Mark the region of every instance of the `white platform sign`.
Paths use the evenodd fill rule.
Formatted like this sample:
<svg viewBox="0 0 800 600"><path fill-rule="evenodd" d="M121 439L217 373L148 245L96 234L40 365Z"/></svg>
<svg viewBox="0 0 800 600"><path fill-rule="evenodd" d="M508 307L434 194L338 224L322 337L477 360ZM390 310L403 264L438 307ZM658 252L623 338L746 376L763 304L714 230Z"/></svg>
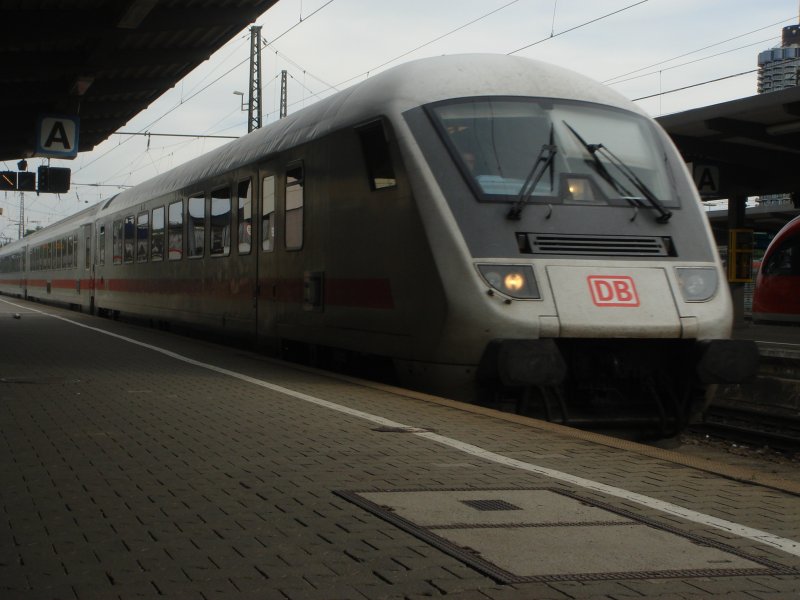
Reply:
<svg viewBox="0 0 800 600"><path fill-rule="evenodd" d="M64 116L44 115L37 121L37 142L36 155L45 157L74 158L78 155L79 121L79 116Z"/></svg>

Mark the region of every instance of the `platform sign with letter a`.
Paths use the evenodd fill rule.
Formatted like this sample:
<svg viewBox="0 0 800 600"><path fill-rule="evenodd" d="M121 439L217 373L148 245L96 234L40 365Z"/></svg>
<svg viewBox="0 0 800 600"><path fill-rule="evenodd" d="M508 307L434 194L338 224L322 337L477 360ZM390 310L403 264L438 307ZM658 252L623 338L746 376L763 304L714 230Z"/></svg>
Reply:
<svg viewBox="0 0 800 600"><path fill-rule="evenodd" d="M692 170L693 178L699 194L704 197L715 197L719 195L720 191L720 174L718 166L703 164L694 164Z"/></svg>
<svg viewBox="0 0 800 600"><path fill-rule="evenodd" d="M37 138L36 155L44 157L74 158L78 155L79 129L79 116L42 115L37 122Z"/></svg>

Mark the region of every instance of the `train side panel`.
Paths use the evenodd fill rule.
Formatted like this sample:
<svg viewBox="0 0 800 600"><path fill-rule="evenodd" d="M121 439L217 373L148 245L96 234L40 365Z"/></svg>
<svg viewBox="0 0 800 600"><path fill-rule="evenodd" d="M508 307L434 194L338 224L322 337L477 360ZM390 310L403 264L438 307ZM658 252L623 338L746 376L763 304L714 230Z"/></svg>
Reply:
<svg viewBox="0 0 800 600"><path fill-rule="evenodd" d="M303 250L277 252L281 278L292 282L298 296L291 298L286 290L274 333L276 337L392 357L407 357L434 349L445 309L440 281L406 173L390 128L378 121L367 125L372 139L382 140L391 160L391 177L371 175L365 165L364 130L349 128L336 132L314 147L305 150L307 204ZM286 240L277 240L279 246L286 246ZM290 155L287 165L298 158Z"/></svg>

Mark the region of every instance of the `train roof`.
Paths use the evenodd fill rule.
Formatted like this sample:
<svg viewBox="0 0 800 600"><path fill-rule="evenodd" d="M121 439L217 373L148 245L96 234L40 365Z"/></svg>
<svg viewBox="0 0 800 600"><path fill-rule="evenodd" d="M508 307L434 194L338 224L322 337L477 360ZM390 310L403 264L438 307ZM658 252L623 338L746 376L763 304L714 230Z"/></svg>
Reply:
<svg viewBox="0 0 800 600"><path fill-rule="evenodd" d="M32 246L65 236L72 233L84 224L94 223L95 217L102 204L94 204L56 223L43 228L32 233L20 240L16 240L0 248L0 253L13 252L26 246Z"/></svg>
<svg viewBox="0 0 800 600"><path fill-rule="evenodd" d="M421 59L397 66L322 100L285 118L264 127L121 193L111 201L107 201L101 213L112 212L189 187L197 182L220 175L286 149L302 144L342 128L355 125L380 115L396 115L418 106L449 98L477 96L525 96L575 99L615 106L646 114L623 96L603 85L575 72L543 62L519 57L485 54L466 54Z"/></svg>

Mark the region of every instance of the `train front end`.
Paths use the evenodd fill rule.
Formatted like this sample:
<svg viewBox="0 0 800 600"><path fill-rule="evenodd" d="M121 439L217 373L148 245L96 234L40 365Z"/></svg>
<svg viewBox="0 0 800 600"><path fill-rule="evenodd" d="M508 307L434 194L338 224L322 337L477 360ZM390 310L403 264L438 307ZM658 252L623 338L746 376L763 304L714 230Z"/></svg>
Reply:
<svg viewBox="0 0 800 600"><path fill-rule="evenodd" d="M679 430L704 404L707 384L737 382L754 374L758 356L753 343L731 340L732 304L714 241L695 189L674 146L654 121L599 86L568 72L556 85L554 70L538 63L532 86L545 93L524 94L525 83L496 95L499 83L488 93L440 100L407 117L448 211L435 230L450 230L455 235L431 237L449 303L442 357L462 354L462 363L472 362L480 350L476 375L483 401L512 399L552 420L586 426L650 429L661 435ZM541 88L549 80L553 89Z"/></svg>

